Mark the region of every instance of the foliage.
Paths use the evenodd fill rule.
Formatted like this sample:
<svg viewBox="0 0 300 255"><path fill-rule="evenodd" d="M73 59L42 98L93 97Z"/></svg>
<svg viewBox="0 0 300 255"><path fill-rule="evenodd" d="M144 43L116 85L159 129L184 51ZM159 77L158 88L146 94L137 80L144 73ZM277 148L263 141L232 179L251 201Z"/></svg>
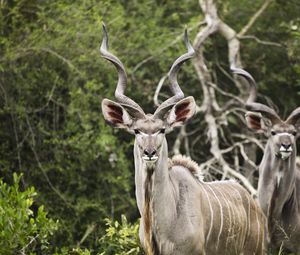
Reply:
<svg viewBox="0 0 300 255"><path fill-rule="evenodd" d="M14 172L13 177L14 183L10 186L1 179L0 182L0 254L23 254L27 253L34 254L41 252L45 254L49 247L49 240L54 231L57 230L58 223L48 218L43 206L39 206L36 210L36 214L35 215L32 209L35 206L33 198L37 195L33 187L29 187L23 191L20 190L20 181L23 176L15 174Z"/></svg>
<svg viewBox="0 0 300 255"><path fill-rule="evenodd" d="M115 68L99 56L98 48L102 37L101 22L105 21L108 28L110 49L122 60L127 68L129 83L126 93L138 101L146 112L153 112L152 98L158 81L167 72L175 58L185 50L181 38L184 24L191 28L190 38L193 39L199 27L202 16L198 1L193 0L181 1L140 1L92 0L72 1L0 0L0 175L11 182L12 172L23 173L23 181L28 186L34 186L39 194L32 209L34 215L39 215L38 209L42 204L47 208L49 217L59 220L61 224L51 240L51 252L76 252L81 253L102 251L102 245L108 245L109 235L104 231L107 218L117 219L125 212L129 222L137 221L138 215L134 200L132 139L128 134L113 129L105 124L101 114L100 103L104 97L112 99L117 79ZM243 64L259 82L259 91L273 100L280 109L281 115L285 115L298 105L300 98L299 33L299 4L295 1L276 0L254 24L248 33L264 41L271 41L282 45L278 47L263 44L251 39L241 39ZM227 0L218 1L220 16L238 32L265 1ZM221 70L228 70L226 44L216 36L204 47L207 63L221 86L231 93L235 92L230 80ZM199 82L191 63L185 63L179 75L179 82L186 95L194 95L200 106L202 97ZM202 163L210 153L204 131L190 133L191 157ZM124 226L128 233L133 233L134 225L122 223L118 228L111 222L107 226L115 231L111 237L115 241L123 235L120 226ZM199 119L188 125L188 130L205 130L204 126L199 126ZM227 132L239 131L240 127L233 118ZM168 142L172 148L176 132L169 136ZM134 244L126 237L124 242L134 249ZM166 87L162 89L162 99L169 92ZM218 95L218 100L223 103L229 99ZM97 242L98 238L104 235L101 242ZM24 245L27 240L20 238Z"/></svg>
<svg viewBox="0 0 300 255"><path fill-rule="evenodd" d="M113 221L110 219L106 219L106 233L100 239L100 245L103 252L99 255L130 255L137 255L142 254L142 249L140 246L138 236L139 222L132 224L129 223L124 215L122 215L120 224L118 221Z"/></svg>
<svg viewBox="0 0 300 255"><path fill-rule="evenodd" d="M75 248L71 249L67 248L63 248L58 252L53 253L53 255L89 255L92 253L89 250L85 249L83 250L79 248Z"/></svg>

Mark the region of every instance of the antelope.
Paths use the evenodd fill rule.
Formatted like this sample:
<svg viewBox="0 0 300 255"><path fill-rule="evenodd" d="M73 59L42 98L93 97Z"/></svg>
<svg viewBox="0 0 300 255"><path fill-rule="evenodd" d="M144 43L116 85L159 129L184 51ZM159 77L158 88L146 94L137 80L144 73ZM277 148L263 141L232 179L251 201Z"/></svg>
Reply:
<svg viewBox="0 0 300 255"><path fill-rule="evenodd" d="M244 77L250 82L251 86L250 96L247 100L246 105L247 112L246 119L247 126L254 131L264 133L268 138L263 157L259 167L258 196L259 203L263 211L267 218L268 235L271 248L279 249L281 246L290 251L300 255L300 172L296 165L296 157L297 153L296 148L297 128L299 128L297 122L300 117L300 107L296 108L289 116L286 120L282 120L274 110L266 105L255 102L257 96L256 83L252 76L244 70L234 68L233 72Z"/></svg>
<svg viewBox="0 0 300 255"><path fill-rule="evenodd" d="M100 50L101 56L114 64L118 72L118 81L115 93L116 102L104 98L102 102L102 110L105 120L114 127L124 129L135 135L134 152L136 199L141 218L139 233L141 243L147 255L191 255L242 254L246 255L264 254L264 218L263 214L254 200L246 190L235 181L204 182L199 176L199 168L197 164L187 157L180 155L175 156L171 159L168 158L168 147L165 134L174 127L183 125L195 114L196 106L193 96L185 97L177 81L177 72L183 63L194 56L194 50L188 40L187 32L185 31L184 40L188 51L176 59L168 73L171 91L174 95L162 103L153 114L145 114L142 108L135 102L124 94L127 84L126 72L122 63L118 58L108 51L108 36L106 28L103 23L103 31L104 35Z"/></svg>

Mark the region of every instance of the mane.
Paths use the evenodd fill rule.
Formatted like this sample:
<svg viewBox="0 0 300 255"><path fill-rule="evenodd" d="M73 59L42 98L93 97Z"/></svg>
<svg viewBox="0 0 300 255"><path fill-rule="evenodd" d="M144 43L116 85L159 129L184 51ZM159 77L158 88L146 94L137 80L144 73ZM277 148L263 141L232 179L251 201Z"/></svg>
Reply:
<svg viewBox="0 0 300 255"><path fill-rule="evenodd" d="M201 181L203 181L203 175L198 164L189 157L179 154L174 156L173 156L171 160L170 161L170 168L173 166L181 166L188 169L191 172L194 177Z"/></svg>

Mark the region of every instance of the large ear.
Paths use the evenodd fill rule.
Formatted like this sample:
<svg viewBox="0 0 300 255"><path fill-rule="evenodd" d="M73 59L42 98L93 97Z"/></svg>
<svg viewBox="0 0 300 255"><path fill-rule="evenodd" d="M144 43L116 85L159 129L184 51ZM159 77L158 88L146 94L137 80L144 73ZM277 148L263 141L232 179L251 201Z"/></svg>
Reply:
<svg viewBox="0 0 300 255"><path fill-rule="evenodd" d="M253 112L248 111L245 115L246 122L248 127L249 128L257 132L262 132L267 131L268 128L272 126L272 124L270 120L263 117L261 113Z"/></svg>
<svg viewBox="0 0 300 255"><path fill-rule="evenodd" d="M131 117L128 113L120 104L113 101L107 99L103 99L102 104L102 112L106 121L113 126L117 128L127 128L131 125L133 121Z"/></svg>
<svg viewBox="0 0 300 255"><path fill-rule="evenodd" d="M187 121L195 114L196 110L196 104L194 98L191 96L183 99L176 103L172 108L167 119L167 123L171 126L169 127L174 127L182 125Z"/></svg>

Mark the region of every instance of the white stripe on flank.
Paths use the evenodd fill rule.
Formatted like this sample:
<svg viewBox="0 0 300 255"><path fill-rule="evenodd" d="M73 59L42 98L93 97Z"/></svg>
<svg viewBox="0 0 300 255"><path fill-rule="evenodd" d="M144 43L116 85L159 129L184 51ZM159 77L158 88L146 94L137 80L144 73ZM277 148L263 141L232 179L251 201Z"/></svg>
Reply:
<svg viewBox="0 0 300 255"><path fill-rule="evenodd" d="M248 208L248 212L247 219L248 223L247 232L247 239L250 235L250 233L251 223L250 221L251 215L250 199L249 196L247 194Z"/></svg>
<svg viewBox="0 0 300 255"><path fill-rule="evenodd" d="M225 245L226 249L227 249L229 238L229 237L231 233L232 223L232 219L231 210L228 202L224 194L222 189L221 188L223 187L217 187L219 188L218 191L221 195L228 209L229 223L227 236L226 241L226 247Z"/></svg>
<svg viewBox="0 0 300 255"><path fill-rule="evenodd" d="M206 239L207 243L210 237L213 226L213 221L214 215L211 203L207 192L205 188L205 186L206 186L208 185L202 186L204 185L200 185L203 189L205 192L208 202L210 210L211 215L211 219L209 231Z"/></svg>
<svg viewBox="0 0 300 255"><path fill-rule="evenodd" d="M217 247L218 249L221 234L223 230L223 209L219 199L212 188L208 185L208 188L211 190L215 197L220 207L220 215L221 221L220 228L218 236Z"/></svg>
<svg viewBox="0 0 300 255"><path fill-rule="evenodd" d="M257 252L259 246L260 234L260 230L259 232L260 228L260 222L259 222L257 210L255 210L257 222L257 227L258 225L257 232L257 237L256 252Z"/></svg>
<svg viewBox="0 0 300 255"><path fill-rule="evenodd" d="M245 235L246 234L242 233L244 229L244 226L241 226L244 221L242 220L244 219L240 219L240 221L238 223L239 227L240 225L239 232L241 232L239 236L240 237L240 241L239 243L240 245L239 250L241 250L243 246L244 248L245 239ZM242 203L243 201L242 197L238 189L236 189L233 185L232 187L238 194L241 200ZM238 215L242 217L239 218L241 218L244 216L240 214L243 212L239 211Z"/></svg>

